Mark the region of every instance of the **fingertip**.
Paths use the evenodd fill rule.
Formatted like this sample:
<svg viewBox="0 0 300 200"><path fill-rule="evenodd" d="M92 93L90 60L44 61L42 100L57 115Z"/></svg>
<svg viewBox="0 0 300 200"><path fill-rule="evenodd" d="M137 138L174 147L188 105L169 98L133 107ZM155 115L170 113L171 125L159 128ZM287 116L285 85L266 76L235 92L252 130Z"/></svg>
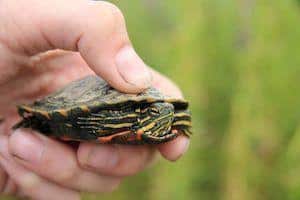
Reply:
<svg viewBox="0 0 300 200"><path fill-rule="evenodd" d="M138 55L135 51L131 45L123 44L125 45L115 52L113 56L106 56L106 61L102 59L103 60L95 60L88 65L94 70L94 72L106 81L114 88L120 91L125 93L129 93L133 94L142 92L148 88L152 85L152 74L149 69L149 68Z"/></svg>
<svg viewBox="0 0 300 200"><path fill-rule="evenodd" d="M171 161L176 161L185 154L185 153L188 149L190 141L188 137L184 136L180 136L174 140L171 141L164 144L160 144L158 147L158 149L163 157L168 160Z"/></svg>
<svg viewBox="0 0 300 200"><path fill-rule="evenodd" d="M136 88L138 90L143 90L151 86L151 74L148 68L141 58L139 57L131 45L127 45L125 46L119 50L115 57L115 61L118 72L125 82Z"/></svg>
<svg viewBox="0 0 300 200"><path fill-rule="evenodd" d="M113 4L99 2L97 9L93 10L96 12L94 18L101 19L99 24L99 20L94 20L90 26L92 28L83 31L83 33L77 41L77 47L82 56L89 66L94 72L105 80L113 87L121 92L130 93L139 93L151 86L151 73L147 66L138 54L137 54L132 45L129 38L126 27L125 20L121 11Z"/></svg>

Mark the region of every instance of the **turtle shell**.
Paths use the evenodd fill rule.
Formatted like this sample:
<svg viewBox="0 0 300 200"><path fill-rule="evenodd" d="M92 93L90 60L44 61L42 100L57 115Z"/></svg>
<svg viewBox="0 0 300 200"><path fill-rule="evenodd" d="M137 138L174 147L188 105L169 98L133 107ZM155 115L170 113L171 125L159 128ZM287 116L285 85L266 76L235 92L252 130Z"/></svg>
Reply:
<svg viewBox="0 0 300 200"><path fill-rule="evenodd" d="M115 105L132 102L138 103L147 102L149 103L154 102L168 102L173 104L176 108L179 107L182 109L186 109L188 106L188 102L182 99L175 99L164 95L156 89L152 87L139 94L129 94L120 92L111 87L108 83L101 78L95 75L91 75L84 78L73 82L68 85L62 89L39 101L35 101L32 105L24 106L33 112L50 113L64 110L65 111L75 109L79 107L88 109L95 108L112 107Z"/></svg>
<svg viewBox="0 0 300 200"><path fill-rule="evenodd" d="M158 138L159 133L147 136L144 134L145 127L141 127L140 121L149 120L148 126L144 125L151 128L152 121L146 116L144 120L136 117L131 118L136 108L146 108L156 102L158 107L162 106L164 110L171 109L174 114L169 120L173 120L175 128L181 129L187 133L189 130L191 117L187 109L188 105L187 101L180 99L175 99L164 95L156 89L152 87L139 94L128 94L120 92L111 87L108 83L99 77L94 75L90 75L82 79L75 81L58 91L40 100L35 101L31 104L18 106L19 115L24 119L13 127L16 128L31 128L47 135L62 139L93 141L98 139L102 143L158 143L167 141L174 138L178 135L176 131ZM171 128L170 123L164 122L159 122L169 126L168 132ZM100 118L101 111L104 117ZM114 118L109 121L108 118ZM144 140L141 139L143 134Z"/></svg>

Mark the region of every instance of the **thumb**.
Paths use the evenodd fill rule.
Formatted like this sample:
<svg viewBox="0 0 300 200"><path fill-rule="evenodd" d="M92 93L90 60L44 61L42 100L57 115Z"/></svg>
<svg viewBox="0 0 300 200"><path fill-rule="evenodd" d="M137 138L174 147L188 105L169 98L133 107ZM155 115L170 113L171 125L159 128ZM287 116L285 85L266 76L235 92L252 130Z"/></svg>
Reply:
<svg viewBox="0 0 300 200"><path fill-rule="evenodd" d="M151 74L145 64L135 51L132 46L128 37L124 18L120 10L113 4L101 1L94 2L78 0L72 0L61 1L57 0L49 1L32 0L24 1L11 0L9 1L4 1L4 6L0 10L5 9L0 16L9 21L13 15L13 27L17 27L22 33L18 32L14 34L13 29L5 31L11 35L6 38L14 38L17 42L8 45L16 51L31 56L48 50L57 49L76 51L80 52L81 56L93 71L104 79L111 85L120 91L132 93L139 92L145 89L151 85Z"/></svg>

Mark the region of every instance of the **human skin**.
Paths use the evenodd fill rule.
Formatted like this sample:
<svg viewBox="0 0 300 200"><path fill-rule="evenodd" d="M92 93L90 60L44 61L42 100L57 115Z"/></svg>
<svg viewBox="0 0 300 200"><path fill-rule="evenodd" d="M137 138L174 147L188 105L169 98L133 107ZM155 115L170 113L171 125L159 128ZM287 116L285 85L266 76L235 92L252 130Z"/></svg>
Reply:
<svg viewBox="0 0 300 200"><path fill-rule="evenodd" d="M159 152L166 160L175 161L181 157L188 148L189 139L183 136L164 144L153 146L102 145L82 142L75 148L71 146L26 129L20 129L13 132L10 127L19 120L15 107L17 104L29 102L37 98L48 94L72 81L92 73L99 75L115 88L123 92L134 93L142 91L151 85L155 86L164 93L176 97L182 97L179 89L167 78L147 66L135 52L129 40L123 15L117 7L109 3L101 1L95 2L83 0L1 0L0 8L0 113L5 119L0 125L0 194L9 194L43 200L52 199L76 200L80 198L80 192L109 192L117 188L123 178L133 175L143 170L153 162L155 155Z"/></svg>

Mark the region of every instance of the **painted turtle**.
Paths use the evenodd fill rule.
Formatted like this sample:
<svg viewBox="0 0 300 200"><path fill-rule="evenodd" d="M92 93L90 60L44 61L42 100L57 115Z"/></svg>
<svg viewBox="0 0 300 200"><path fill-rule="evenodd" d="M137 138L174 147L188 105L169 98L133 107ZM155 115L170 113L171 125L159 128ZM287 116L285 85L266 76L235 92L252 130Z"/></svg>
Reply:
<svg viewBox="0 0 300 200"><path fill-rule="evenodd" d="M176 99L162 95L156 88L150 88L139 94L128 94L122 93L114 89L98 76L92 75L73 82L62 89L48 96L29 105L22 105L18 106L18 112L23 119L13 127L16 129L21 127L34 129L46 135L64 140L79 141L96 141L100 143L129 144L156 144L166 142L176 138L179 134L191 135L191 116L188 107L187 101L180 99Z"/></svg>

